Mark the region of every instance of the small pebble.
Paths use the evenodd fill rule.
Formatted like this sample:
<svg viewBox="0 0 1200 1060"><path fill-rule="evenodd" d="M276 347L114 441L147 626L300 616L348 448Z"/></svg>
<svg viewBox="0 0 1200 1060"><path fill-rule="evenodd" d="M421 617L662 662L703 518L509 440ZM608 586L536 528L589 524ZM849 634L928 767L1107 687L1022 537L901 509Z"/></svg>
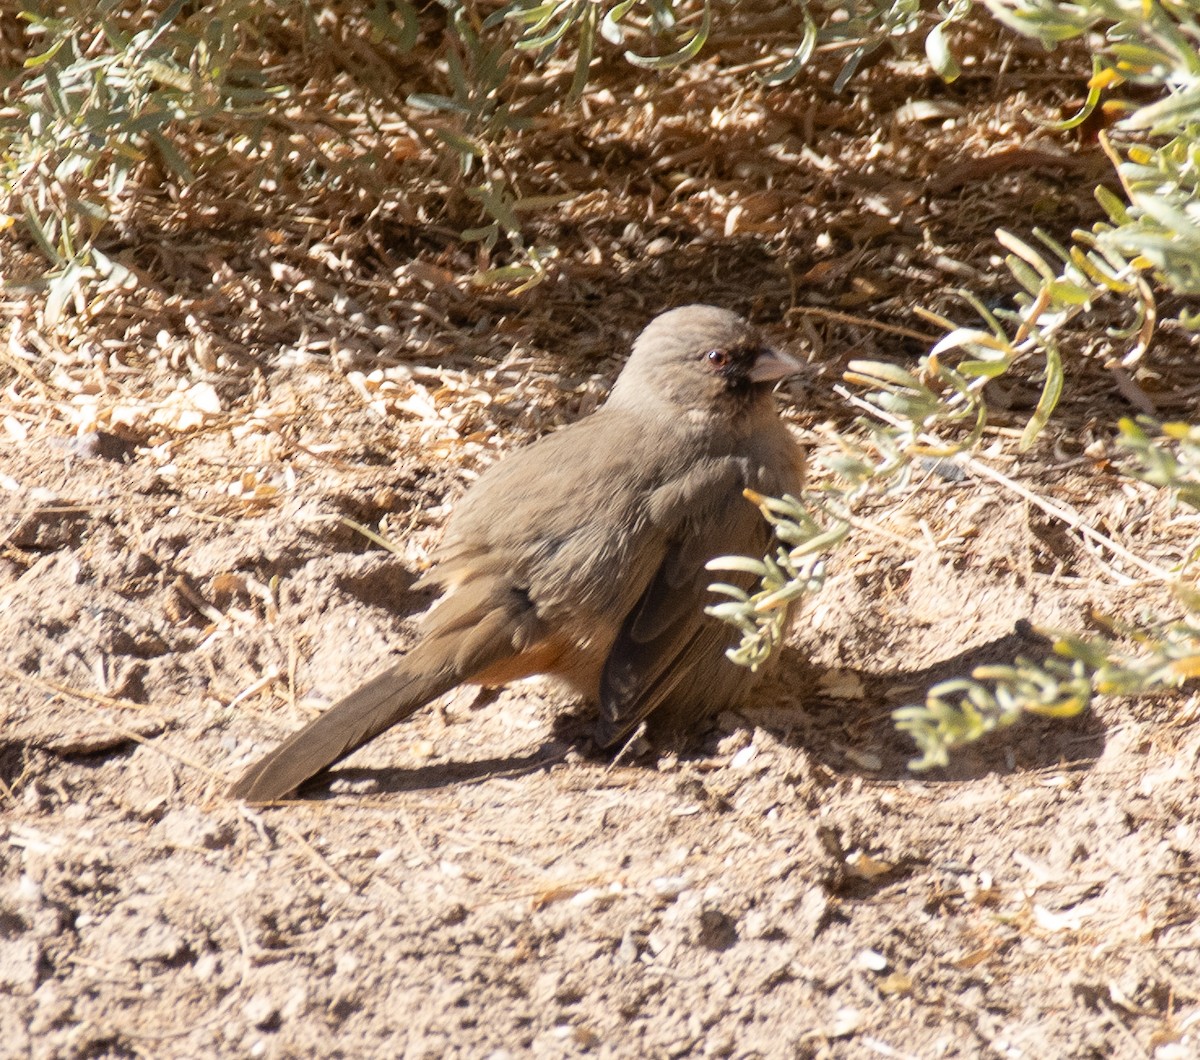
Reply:
<svg viewBox="0 0 1200 1060"><path fill-rule="evenodd" d="M265 994L256 994L247 1001L243 1008L243 1013L248 1023L261 1029L266 1029L278 1023L279 1012L278 1008L272 1000Z"/></svg>

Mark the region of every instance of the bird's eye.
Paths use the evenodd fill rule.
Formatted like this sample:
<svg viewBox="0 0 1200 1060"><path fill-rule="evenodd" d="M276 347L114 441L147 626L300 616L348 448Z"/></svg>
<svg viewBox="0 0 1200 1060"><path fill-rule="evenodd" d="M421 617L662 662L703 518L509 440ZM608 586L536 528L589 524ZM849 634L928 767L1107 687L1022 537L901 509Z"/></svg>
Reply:
<svg viewBox="0 0 1200 1060"><path fill-rule="evenodd" d="M729 364L730 356L727 351L720 349L711 349L705 353L705 358L709 365L718 370L724 368Z"/></svg>

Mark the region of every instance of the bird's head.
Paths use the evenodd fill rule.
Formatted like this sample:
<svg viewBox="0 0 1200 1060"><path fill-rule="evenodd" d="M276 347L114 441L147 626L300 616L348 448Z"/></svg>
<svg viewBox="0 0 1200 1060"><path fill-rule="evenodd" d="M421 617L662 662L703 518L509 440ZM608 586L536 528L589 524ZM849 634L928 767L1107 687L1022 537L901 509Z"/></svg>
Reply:
<svg viewBox="0 0 1200 1060"><path fill-rule="evenodd" d="M748 410L766 399L775 382L800 370L800 364L791 356L771 348L755 328L734 312L706 305L690 305L668 311L653 319L636 340L630 357L615 385L608 403L620 405L666 402L684 412L736 413Z"/></svg>

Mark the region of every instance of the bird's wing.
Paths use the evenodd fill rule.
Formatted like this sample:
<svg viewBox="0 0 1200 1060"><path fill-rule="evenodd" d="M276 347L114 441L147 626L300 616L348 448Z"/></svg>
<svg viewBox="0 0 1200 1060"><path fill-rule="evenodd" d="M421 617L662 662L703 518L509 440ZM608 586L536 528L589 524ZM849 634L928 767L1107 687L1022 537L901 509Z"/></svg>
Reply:
<svg viewBox="0 0 1200 1060"><path fill-rule="evenodd" d="M722 554L762 555L769 537L768 527L754 507L741 496L740 477L727 468L708 476L709 500L702 517L683 519L669 539L665 557L623 623L602 672L600 690L600 719L596 738L603 747L617 742L665 701L682 678L698 666L734 666L722 656L732 637L728 625L703 613L705 604L712 601L707 586L716 578L704 568L707 561ZM688 498L681 496L678 500L685 506Z"/></svg>

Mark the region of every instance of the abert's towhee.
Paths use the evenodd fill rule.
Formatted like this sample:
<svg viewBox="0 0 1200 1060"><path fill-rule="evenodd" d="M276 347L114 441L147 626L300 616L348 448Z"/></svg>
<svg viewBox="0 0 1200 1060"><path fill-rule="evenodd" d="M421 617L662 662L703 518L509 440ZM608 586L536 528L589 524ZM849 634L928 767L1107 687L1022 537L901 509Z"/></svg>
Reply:
<svg viewBox="0 0 1200 1060"><path fill-rule="evenodd" d="M744 488L775 496L800 489L803 454L777 414L771 389L800 365L766 346L754 328L731 311L695 304L661 314L643 330L606 403L595 413L537 441L493 466L464 494L447 525L433 568L417 583L439 587L444 595L423 619L419 640L401 659L331 707L247 770L231 789L232 796L258 802L275 800L462 682L493 687L535 674L556 676L600 706L595 740L607 748L652 714L687 722L735 702L747 692L754 676L724 656L735 635L728 625L703 613L713 575L704 569L708 559L727 554L762 555L771 535L758 510L743 497Z"/></svg>

